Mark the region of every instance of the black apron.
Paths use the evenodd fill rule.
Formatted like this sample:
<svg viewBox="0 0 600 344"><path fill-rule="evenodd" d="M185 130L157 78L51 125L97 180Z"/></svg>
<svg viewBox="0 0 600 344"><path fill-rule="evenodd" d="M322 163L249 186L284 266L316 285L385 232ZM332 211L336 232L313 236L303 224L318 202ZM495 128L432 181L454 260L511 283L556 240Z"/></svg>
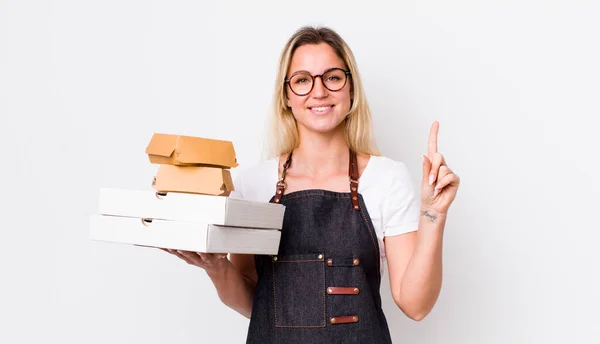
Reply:
<svg viewBox="0 0 600 344"><path fill-rule="evenodd" d="M381 306L380 288L381 280L379 247L375 231L361 195L358 192L358 171L356 154L351 151L349 168L350 192L345 193L311 189L284 194L286 171L291 162L291 153L284 165L282 176L277 184L276 193L270 201L286 205L279 251L276 256L254 255L258 277L248 332L247 343L265 344L272 343L292 344L335 343L392 343L386 319Z"/></svg>

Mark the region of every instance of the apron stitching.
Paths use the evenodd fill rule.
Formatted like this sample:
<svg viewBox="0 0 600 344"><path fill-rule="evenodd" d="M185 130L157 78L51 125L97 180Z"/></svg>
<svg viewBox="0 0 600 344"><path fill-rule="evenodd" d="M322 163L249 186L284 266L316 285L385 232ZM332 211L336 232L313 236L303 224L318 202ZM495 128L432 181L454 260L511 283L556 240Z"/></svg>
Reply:
<svg viewBox="0 0 600 344"><path fill-rule="evenodd" d="M330 195L318 193L308 193L310 194L298 195L294 195L287 198L284 200L289 200L296 199L304 197L313 196L321 196L335 198L339 199L350 198L350 195L348 194L336 195ZM332 191L327 191L330 192L334 192Z"/></svg>
<svg viewBox="0 0 600 344"><path fill-rule="evenodd" d="M272 263L273 279L272 277L273 283L273 291L274 303L273 301L274 307L274 316L275 314L274 320L276 328L278 326L277 321L277 317L276 294L275 275L275 264Z"/></svg>
<svg viewBox="0 0 600 344"><path fill-rule="evenodd" d="M379 284L381 283L381 261L380 251L378 245L373 237L373 233L374 231L369 224L369 220L368 222L365 214L364 213L363 208L362 206L360 211L364 221L368 229L372 242L376 257L377 269L378 274Z"/></svg>
<svg viewBox="0 0 600 344"><path fill-rule="evenodd" d="M323 325L313 325L315 326L307 325L278 325L277 320L276 292L275 265L276 264L272 263L273 279L273 297L274 313L274 317L275 327L282 328L321 328L326 327L326 297L325 293L326 287L325 264L322 264L323 270L323 290L324 312ZM287 262L318 262L322 260L300 260L298 261L278 261L278 263Z"/></svg>
<svg viewBox="0 0 600 344"><path fill-rule="evenodd" d="M322 264L323 270L323 302L324 300L323 326L324 328L326 325L326 292L325 294L326 286L326 280L325 267L325 263Z"/></svg>
<svg viewBox="0 0 600 344"><path fill-rule="evenodd" d="M323 328L326 326L324 325L307 326L299 325L293 326L285 325L276 326L279 328Z"/></svg>
<svg viewBox="0 0 600 344"><path fill-rule="evenodd" d="M378 248L375 242L375 240L373 236L373 230L369 224L363 210L361 208L361 214L363 219L369 230L369 232L372 242L374 248L377 254L377 258L379 259L379 250L376 248Z"/></svg>

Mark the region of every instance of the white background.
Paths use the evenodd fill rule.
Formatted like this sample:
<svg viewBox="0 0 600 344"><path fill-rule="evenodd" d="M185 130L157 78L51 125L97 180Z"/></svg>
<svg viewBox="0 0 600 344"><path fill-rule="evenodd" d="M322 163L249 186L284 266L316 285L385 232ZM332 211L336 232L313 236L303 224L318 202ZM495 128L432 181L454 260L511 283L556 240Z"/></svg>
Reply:
<svg viewBox="0 0 600 344"><path fill-rule="evenodd" d="M386 278L382 292L393 337L397 343L586 343L600 342L597 311L600 305L597 244L599 224L598 138L600 81L599 6L595 1L373 1L317 1L258 3L254 1L0 1L0 108L2 248L1 252L0 335L1 343L243 343L248 320L222 305L205 273L162 251L87 240L87 217L96 211L99 187L149 188L155 169L143 152L153 132L176 133L233 140L240 164L234 174L259 162L279 53L287 38L303 24L319 24L333 27L348 41L356 56L374 116L376 138L384 154L407 164L417 186L421 178L420 153L424 153L431 121L440 120L439 150L463 181L446 226L444 249L444 286L433 312L420 323L406 318L392 303Z"/></svg>

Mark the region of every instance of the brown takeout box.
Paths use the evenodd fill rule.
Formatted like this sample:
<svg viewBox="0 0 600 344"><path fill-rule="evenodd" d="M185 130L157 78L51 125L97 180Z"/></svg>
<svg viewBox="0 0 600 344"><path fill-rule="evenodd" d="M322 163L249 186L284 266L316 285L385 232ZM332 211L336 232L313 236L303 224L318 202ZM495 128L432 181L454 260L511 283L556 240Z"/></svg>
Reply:
<svg viewBox="0 0 600 344"><path fill-rule="evenodd" d="M145 151L148 155L150 162L154 164L163 164L183 166L217 166L225 168L232 168L238 166L236 155L232 142L228 141L214 139L180 135L156 133L154 133Z"/></svg>
<svg viewBox="0 0 600 344"><path fill-rule="evenodd" d="M192 193L223 196L229 196L230 192L234 190L234 186L231 177L230 170L217 167L199 166L178 166L176 165L160 165L152 184L153 188L160 192L171 192Z"/></svg>

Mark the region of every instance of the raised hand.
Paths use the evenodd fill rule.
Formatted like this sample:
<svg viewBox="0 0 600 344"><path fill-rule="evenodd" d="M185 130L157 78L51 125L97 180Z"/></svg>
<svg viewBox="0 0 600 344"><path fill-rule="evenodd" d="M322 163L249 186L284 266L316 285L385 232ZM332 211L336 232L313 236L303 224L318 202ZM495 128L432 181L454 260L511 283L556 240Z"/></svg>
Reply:
<svg viewBox="0 0 600 344"><path fill-rule="evenodd" d="M439 127L439 122L435 121L432 125L430 132L428 143L427 155L423 155L423 178L421 190L422 206L440 214L446 214L451 204L455 198L460 182L460 178L452 172L447 165L443 156L438 151L437 143Z"/></svg>

